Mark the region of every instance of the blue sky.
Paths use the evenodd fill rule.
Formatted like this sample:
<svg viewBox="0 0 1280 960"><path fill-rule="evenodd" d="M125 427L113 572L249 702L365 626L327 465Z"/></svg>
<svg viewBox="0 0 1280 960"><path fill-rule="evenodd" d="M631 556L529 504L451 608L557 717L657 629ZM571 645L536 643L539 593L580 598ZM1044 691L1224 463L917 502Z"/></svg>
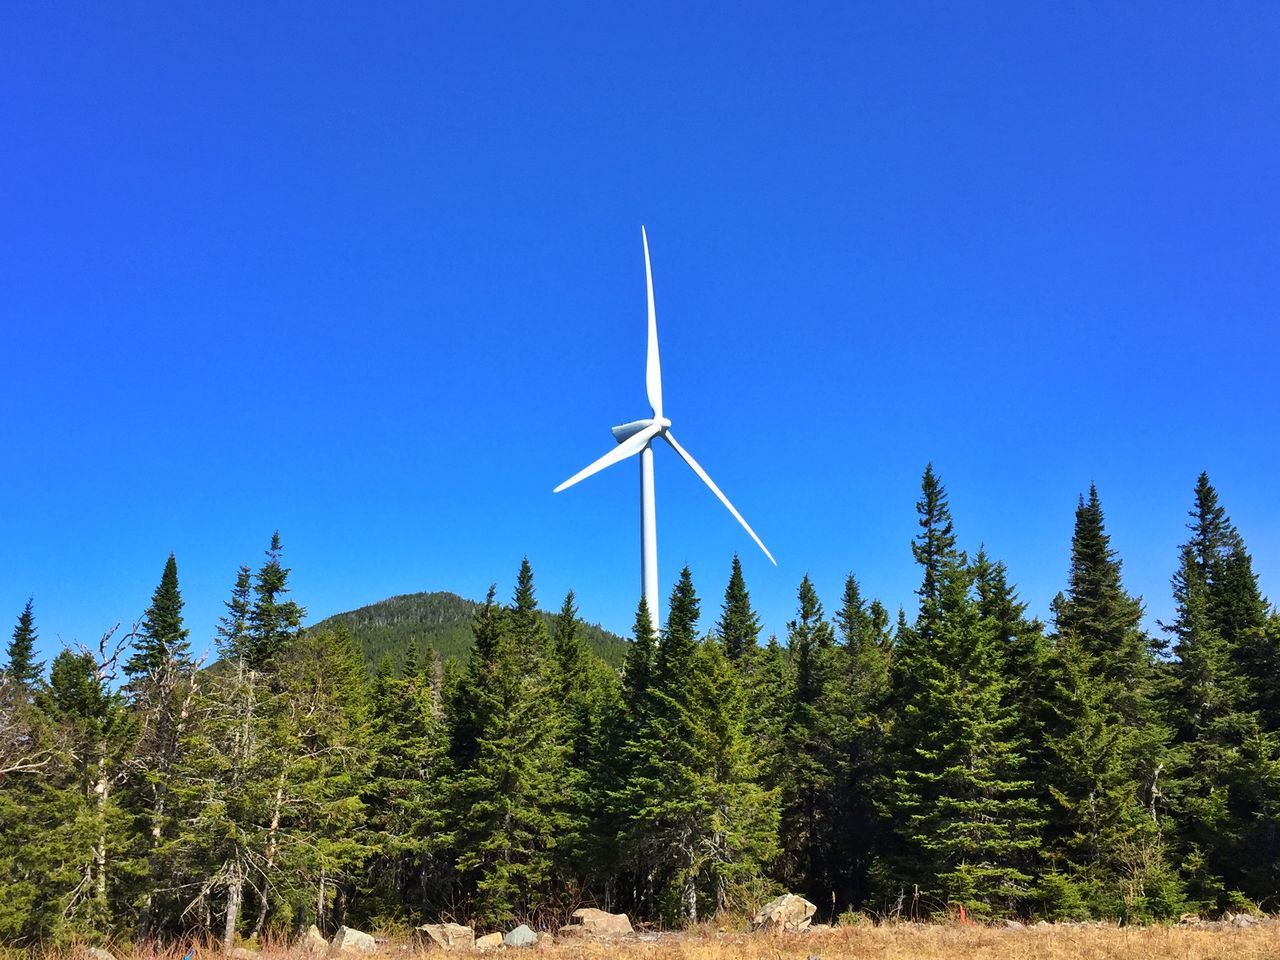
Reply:
<svg viewBox="0 0 1280 960"><path fill-rule="evenodd" d="M0 12L0 328L6 355L0 382L0 611L8 622L33 594L45 652L141 614L170 550L177 553L194 641L206 643L239 563L258 563L272 530L282 531L297 597L316 617L402 592L442 588L477 597L495 579L507 595L521 555L530 555L546 606L574 586L586 617L626 631L638 592L638 470L629 462L553 498L551 487L610 448L608 426L645 415L642 222L652 245L668 412L680 437L779 557L776 571L669 449L656 452L663 592L687 561L711 624L735 549L768 629L782 634L806 570L832 609L848 570L891 607L911 603L917 576L909 551L920 472L931 459L949 489L961 544L1003 558L1035 613L1064 585L1075 497L1096 481L1130 589L1146 596L1150 620L1170 615L1169 584L1196 474L1207 468L1254 554L1265 590L1280 595L1276 355L1280 340L1280 11L1272 4L827 4L793 8L731 4L7 4Z"/></svg>

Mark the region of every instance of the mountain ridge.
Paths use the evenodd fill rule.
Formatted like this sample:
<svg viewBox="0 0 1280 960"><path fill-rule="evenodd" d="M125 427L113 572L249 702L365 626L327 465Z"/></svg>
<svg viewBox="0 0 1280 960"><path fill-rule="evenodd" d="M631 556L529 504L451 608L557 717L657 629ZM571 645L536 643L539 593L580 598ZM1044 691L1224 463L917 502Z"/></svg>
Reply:
<svg viewBox="0 0 1280 960"><path fill-rule="evenodd" d="M347 628L371 667L387 655L398 670L411 643L415 641L424 648L429 644L444 659L465 660L473 643L471 624L473 615L480 603L449 591L426 591L392 596L358 608L333 614L305 628L315 630L341 625ZM581 629L589 647L608 664L621 668L629 641L597 624L583 623ZM549 625L555 614L544 610L542 614Z"/></svg>

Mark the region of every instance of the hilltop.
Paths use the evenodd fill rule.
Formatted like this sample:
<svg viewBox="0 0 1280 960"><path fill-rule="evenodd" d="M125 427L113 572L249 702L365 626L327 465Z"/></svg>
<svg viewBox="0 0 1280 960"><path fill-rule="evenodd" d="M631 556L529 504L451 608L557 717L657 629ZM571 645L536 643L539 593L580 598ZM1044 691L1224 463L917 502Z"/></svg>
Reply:
<svg viewBox="0 0 1280 960"><path fill-rule="evenodd" d="M464 660L472 646L471 622L478 603L450 592L438 591L394 596L354 610L335 614L313 625L309 629L343 625L349 630L370 664L375 664L386 654L398 666L412 641L425 647L428 643L443 657ZM621 667L627 647L627 640L595 624L583 624L583 631L589 647L606 662L615 667ZM553 614L543 612L549 626Z"/></svg>

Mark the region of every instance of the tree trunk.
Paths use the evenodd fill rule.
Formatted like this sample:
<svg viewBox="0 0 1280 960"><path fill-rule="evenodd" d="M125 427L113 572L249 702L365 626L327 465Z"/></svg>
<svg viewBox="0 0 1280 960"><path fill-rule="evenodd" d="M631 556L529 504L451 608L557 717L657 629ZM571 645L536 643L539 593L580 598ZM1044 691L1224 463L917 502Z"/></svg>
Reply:
<svg viewBox="0 0 1280 960"><path fill-rule="evenodd" d="M269 880L278 846L277 839L284 794L284 775L282 771L279 778L268 835L267 852L264 872ZM258 941L264 927L269 904L265 882L260 899L260 906L250 938Z"/></svg>
<svg viewBox="0 0 1280 960"><path fill-rule="evenodd" d="M227 904L223 938L223 947L225 952L229 952L232 948L241 906L244 879L239 861L231 866L231 873L228 881Z"/></svg>

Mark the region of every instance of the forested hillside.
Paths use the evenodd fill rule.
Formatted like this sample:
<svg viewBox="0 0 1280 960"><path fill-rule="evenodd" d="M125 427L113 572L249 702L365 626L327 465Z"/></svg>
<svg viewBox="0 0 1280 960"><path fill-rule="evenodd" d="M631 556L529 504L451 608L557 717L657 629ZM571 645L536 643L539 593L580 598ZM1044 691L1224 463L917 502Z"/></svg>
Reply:
<svg viewBox="0 0 1280 960"><path fill-rule="evenodd" d="M205 670L191 658L176 559L171 556L137 630L37 662L38 601L19 612L0 677L0 942L22 946L102 939L289 939L306 929L457 918L551 924L588 902L671 928L746 909L784 888L806 895L827 918L845 911L917 920L949 915L1144 922L1280 907L1280 616L1262 595L1245 542L1204 474L1192 490L1185 542L1168 563L1177 616L1154 635L1142 629L1142 600L1128 593L1097 489L1062 510L1072 557L1048 624L1029 616L1006 567L955 521L941 480L930 466L922 476L912 554L920 570L916 596L895 611L863 595L853 574L828 608L806 575L782 643L762 633L736 556L719 604L703 600L687 567L673 585L665 628L657 635L641 600L621 671L594 653L570 592L550 619L540 604L530 563L520 563L511 593L470 606L471 645L460 664L405 641L401 669L359 645L341 617L304 631L277 535L260 568L237 571L217 636L221 670ZM427 629L431 604L401 598L352 614L352 627ZM437 599L440 624L465 600ZM420 622L396 619L403 600Z"/></svg>
<svg viewBox="0 0 1280 960"><path fill-rule="evenodd" d="M372 667L388 656L397 671L401 668L410 646L416 644L422 652L429 648L447 659L465 660L473 644L472 622L479 604L449 592L423 592L392 597L349 612L336 614L321 621L308 629L321 631L344 625ZM581 628L588 647L609 665L620 668L625 657L627 641L595 624L583 624ZM552 615L543 613L549 626Z"/></svg>

